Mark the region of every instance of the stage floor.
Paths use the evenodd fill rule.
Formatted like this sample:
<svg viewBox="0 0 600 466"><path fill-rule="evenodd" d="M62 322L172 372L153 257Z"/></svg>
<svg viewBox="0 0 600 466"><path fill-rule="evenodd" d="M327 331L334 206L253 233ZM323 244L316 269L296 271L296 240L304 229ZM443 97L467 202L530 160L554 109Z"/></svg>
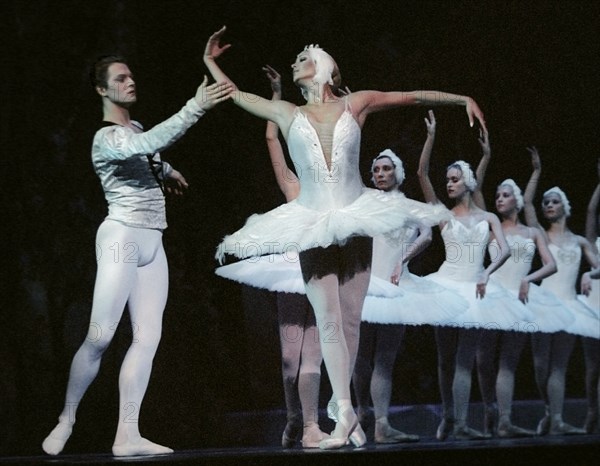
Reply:
<svg viewBox="0 0 600 466"><path fill-rule="evenodd" d="M399 464L414 465L527 465L596 466L600 457L600 433L571 436L550 436L514 439L494 439L477 441L437 440L434 435L439 419L439 405L417 405L413 406L392 407L390 411L390 423L406 432L420 434L421 441L409 444L379 445L373 443L373 425L369 423L366 430L369 441L363 448L345 447L339 450L329 451L302 448L282 449L279 443L282 429L285 424L285 412L279 411L233 413L228 416L227 422L236 426L240 436L232 439L232 444L224 447L175 450L174 455L116 458L109 453L64 454L53 457L44 455L0 457L0 463L20 465L85 464L93 465L118 464L155 465L166 464L170 466L199 464L211 466L230 464L259 465L263 466L279 464L288 466L301 465L315 466L337 464L346 466ZM516 401L512 422L523 427L534 428L543 413L544 406L535 401ZM585 411L585 400L567 400L565 407L565 421L581 426ZM482 405L475 403L471 406L469 422L474 428L481 428ZM324 431L333 426L323 413L321 424Z"/></svg>
<svg viewBox="0 0 600 466"><path fill-rule="evenodd" d="M359 449L348 447L334 451L292 449L284 450L279 447L256 447L190 450L179 451L167 456L116 458L109 454L95 454L61 455L57 457L39 456L1 458L0 463L25 465L80 464L98 465L115 464L160 465L214 465L237 464L266 466L275 464L294 465L308 465L343 464L348 466L374 464L441 465L550 465L581 466L596 465L600 456L600 434L563 437L548 437L527 439L472 441L452 441L440 442L433 439L422 439L419 443L398 445L377 445L370 443Z"/></svg>

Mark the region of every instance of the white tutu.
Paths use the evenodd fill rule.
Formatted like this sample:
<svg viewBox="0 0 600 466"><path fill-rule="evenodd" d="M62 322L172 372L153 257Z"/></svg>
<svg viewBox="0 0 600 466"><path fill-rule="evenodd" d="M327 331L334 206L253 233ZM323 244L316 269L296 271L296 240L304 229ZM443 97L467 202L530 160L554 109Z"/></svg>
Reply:
<svg viewBox="0 0 600 466"><path fill-rule="evenodd" d="M586 306L594 315L592 321L588 321L592 329L594 328L594 324L598 329L600 326L600 280L592 280L592 291L588 296L580 295L577 296L578 300ZM590 336L595 338L599 338L598 333L599 335L600 331L596 332L591 332L587 335L583 336ZM577 333L581 335L583 333Z"/></svg>
<svg viewBox="0 0 600 466"><path fill-rule="evenodd" d="M491 275L490 280L502 286L517 300L522 279L530 273L536 250L536 243L531 235L524 236L520 234L507 234L506 239L511 251L511 257ZM537 332L552 333L564 330L575 320L573 313L552 293L530 282L529 289L527 307L533 314L532 320L530 324ZM493 239L490 243L489 250L491 254L499 250L497 240Z"/></svg>
<svg viewBox="0 0 600 466"><path fill-rule="evenodd" d="M526 306L533 314L530 321L526 325L535 329L530 331L549 333L554 333L566 329L574 322L575 318L570 309L566 308L563 303L552 294L533 283L530 283ZM518 292L513 290L506 290L518 301ZM495 281L494 273L489 281Z"/></svg>
<svg viewBox="0 0 600 466"><path fill-rule="evenodd" d="M581 257L581 248L575 241L558 246L553 243L549 243L549 247L557 263L558 270L555 274L543 279L541 287L555 295L574 316L574 321L564 330L569 333L582 336L600 339L600 311L592 309L583 303L576 295L576 289Z"/></svg>
<svg viewBox="0 0 600 466"><path fill-rule="evenodd" d="M253 257L220 267L215 270L216 275L244 284L277 292L282 292L306 294L298 255L294 250L286 254L274 254L258 257ZM393 284L372 275L369 284L368 295L390 298L401 296L402 290Z"/></svg>
<svg viewBox="0 0 600 466"><path fill-rule="evenodd" d="M447 288L452 289L461 295L469 304L468 310L459 315L455 323L446 325L454 325L466 328L478 328L492 330L509 330L527 332L533 332L538 331L538 326L534 323L535 317L534 313L504 288L490 280L486 286L485 297L480 299L476 297L476 281L465 281L449 278L444 271L439 271L426 277Z"/></svg>
<svg viewBox="0 0 600 466"><path fill-rule="evenodd" d="M596 311L596 312L600 313L600 279L592 279L592 286L590 294L587 296L582 295L578 295L578 299L583 303L589 308ZM600 237L598 237L595 244L598 250L600 250Z"/></svg>
<svg viewBox="0 0 600 466"><path fill-rule="evenodd" d="M537 331L537 326L533 324L534 313L497 282L491 279L487 283L484 297L480 299L476 295L477 279L483 271L485 251L489 242L489 225L487 221L483 220L473 225L467 226L454 218L444 226L441 232L446 249L446 259L438 271L426 277L439 284L460 294L469 304L468 311L459 315L455 325L466 328L478 328L494 330L509 330L529 332Z"/></svg>
<svg viewBox="0 0 600 466"><path fill-rule="evenodd" d="M600 279L592 279L592 287L590 292L588 296L582 295L578 295L578 299L590 309L596 312L596 314L600 313ZM600 247L600 237L596 242L597 247Z"/></svg>
<svg viewBox="0 0 600 466"><path fill-rule="evenodd" d="M593 284L592 291L588 296L582 295L578 295L578 299L585 305L589 308L596 311L600 311L600 280L593 280ZM593 291L596 290L596 292Z"/></svg>
<svg viewBox="0 0 600 466"><path fill-rule="evenodd" d="M431 205L409 199L402 195L388 196L383 192L365 187L363 192L353 203L341 208L321 211L305 207L295 200L280 206L263 214L255 214L249 217L244 227L232 234L225 237L217 249L216 258L222 263L225 254L230 254L240 258L280 253L286 254L293 250L297 252L317 247L327 247L333 244L344 244L345 240L353 236L375 236L395 230L409 223L414 223L431 226L449 218L450 214L447 208L441 204Z"/></svg>
<svg viewBox="0 0 600 466"><path fill-rule="evenodd" d="M552 333L564 330L570 326L575 321L575 317L572 312L564 307L561 301L556 298L553 294L534 284L530 284L527 307L534 312L533 322L538 328L537 332Z"/></svg>
<svg viewBox="0 0 600 466"><path fill-rule="evenodd" d="M575 321L565 330L569 333L592 338L600 339L600 312L597 310L593 310L578 299L563 300L563 302L575 314Z"/></svg>
<svg viewBox="0 0 600 466"><path fill-rule="evenodd" d="M433 325L454 325L458 320L458 316L467 310L469 303L458 294L431 281L407 272L402 275L398 287L402 292L402 296L392 299L388 299L376 296L367 296L365 302L362 313L362 320L370 323L391 324L422 325L426 324Z"/></svg>

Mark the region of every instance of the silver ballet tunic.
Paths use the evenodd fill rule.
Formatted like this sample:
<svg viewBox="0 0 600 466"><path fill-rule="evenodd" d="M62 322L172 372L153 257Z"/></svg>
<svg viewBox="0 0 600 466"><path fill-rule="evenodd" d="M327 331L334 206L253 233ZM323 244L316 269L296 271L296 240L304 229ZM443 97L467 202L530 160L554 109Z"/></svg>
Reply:
<svg viewBox="0 0 600 466"><path fill-rule="evenodd" d="M158 179L168 176L172 169L170 165L160 160L160 151L170 146L184 134L205 112L192 97L179 112L145 132L136 133L133 129L115 124L99 129L94 136L92 147L92 162L96 173L100 179L108 206L108 218L132 227L164 230L167 226L165 208L165 201ZM151 165L158 167L159 172L154 174ZM143 129L139 123L133 122L138 128Z"/></svg>

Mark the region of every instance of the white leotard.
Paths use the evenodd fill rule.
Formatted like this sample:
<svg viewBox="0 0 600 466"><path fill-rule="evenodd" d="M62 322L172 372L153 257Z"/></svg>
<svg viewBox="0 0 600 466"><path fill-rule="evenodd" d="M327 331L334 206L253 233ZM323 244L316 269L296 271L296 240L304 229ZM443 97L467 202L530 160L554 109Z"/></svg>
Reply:
<svg viewBox="0 0 600 466"><path fill-rule="evenodd" d="M476 287L478 279L484 270L484 261L490 235L488 222L483 220L471 226L466 226L454 217L444 227L441 231L446 251L446 258L439 270L427 277L442 285L459 293L469 302L469 309L464 313L460 315L457 324L464 327L524 331L530 332L536 330L535 325L530 324L534 318L533 313L505 289L496 282L489 280L486 289L485 297L481 299L476 298Z"/></svg>
<svg viewBox="0 0 600 466"><path fill-rule="evenodd" d="M517 299L522 278L529 274L536 250L535 242L532 238L510 234L505 236L511 251L511 255L507 261L491 275L490 281L496 281L505 288ZM567 308L551 293L531 282L529 287L527 307L534 312L535 316L532 323L537 327L537 331L551 333L566 329L574 320L573 313ZM496 239L490 241L490 255L499 250Z"/></svg>
<svg viewBox="0 0 600 466"><path fill-rule="evenodd" d="M583 304L577 297L576 288L582 252L580 246L574 242L570 242L559 247L553 243L549 243L549 247L556 261L558 269L556 273L548 277L542 281L541 287L552 293L565 304L573 313L575 320L566 330L569 333L596 338L600 338L600 318L597 310L592 309Z"/></svg>
<svg viewBox="0 0 600 466"><path fill-rule="evenodd" d="M308 249L344 243L350 236L374 236L398 229L408 222L420 222L427 225L434 225L449 217L447 209L441 205L429 205L399 196L392 198L377 190L365 187L360 176L359 159L361 130L347 104L335 126L332 144L331 168L327 167L324 154L316 131L305 114L297 107L288 135L288 146L301 186L299 197L264 214L256 214L250 217L243 228L225 238L218 248L216 256L221 262L226 253L240 258Z"/></svg>

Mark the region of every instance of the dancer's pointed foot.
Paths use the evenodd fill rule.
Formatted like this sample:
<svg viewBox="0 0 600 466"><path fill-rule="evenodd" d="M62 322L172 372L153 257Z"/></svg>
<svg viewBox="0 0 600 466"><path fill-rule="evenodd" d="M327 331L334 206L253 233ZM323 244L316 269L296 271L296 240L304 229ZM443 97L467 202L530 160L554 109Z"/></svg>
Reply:
<svg viewBox="0 0 600 466"><path fill-rule="evenodd" d="M443 417L437 429L436 434L436 438L441 441L443 441L447 439L449 435L453 432L454 428L454 419L449 417Z"/></svg>
<svg viewBox="0 0 600 466"><path fill-rule="evenodd" d="M539 436L544 436L549 434L551 423L551 418L549 414L547 413L539 422L537 426L536 433Z"/></svg>
<svg viewBox="0 0 600 466"><path fill-rule="evenodd" d="M516 426L511 423L499 423L497 431L498 437L503 438L516 438L531 437L536 435L536 432L532 430L523 428Z"/></svg>
<svg viewBox="0 0 600 466"><path fill-rule="evenodd" d="M286 449L294 447L299 437L302 427L301 423L297 420L288 420L285 428L282 434L282 447Z"/></svg>
<svg viewBox="0 0 600 466"><path fill-rule="evenodd" d="M590 409L592 410L588 410L583 428L589 434L593 433L597 430L598 424L599 414L597 408L596 410Z"/></svg>
<svg viewBox="0 0 600 466"><path fill-rule="evenodd" d="M367 439L366 435L359 421L356 427L349 437L350 442L354 447L358 448L363 446L367 443Z"/></svg>
<svg viewBox="0 0 600 466"><path fill-rule="evenodd" d="M59 422L51 432L45 439L42 444L43 451L50 455L57 455L62 451L72 432L73 424L66 422Z"/></svg>
<svg viewBox="0 0 600 466"><path fill-rule="evenodd" d="M330 435L320 430L319 424L312 422L304 425L303 429L303 433L301 442L303 448L307 449L314 448L319 448L320 441L330 438Z"/></svg>
<svg viewBox="0 0 600 466"><path fill-rule="evenodd" d="M404 443L419 442L419 436L417 435L407 434L393 428L389 424L387 419L383 420L376 420L375 429L375 443L385 444Z"/></svg>
<svg viewBox="0 0 600 466"><path fill-rule="evenodd" d="M350 400L338 400L337 405L337 415L338 421L334 430L330 438L322 440L319 444L319 448L324 449L339 449L351 443L356 447L360 447L366 443L366 436L362 428L358 422L357 416L352 407Z"/></svg>
<svg viewBox="0 0 600 466"><path fill-rule="evenodd" d="M455 426L453 434L456 440L485 440L491 438L491 434L487 434L474 429L464 425L461 426Z"/></svg>
<svg viewBox="0 0 600 466"><path fill-rule="evenodd" d="M112 449L113 455L118 457L125 456L161 455L170 454L174 453L172 449L152 442L142 437L134 441L130 441L117 445L113 445Z"/></svg>
<svg viewBox="0 0 600 466"><path fill-rule="evenodd" d="M587 433L584 429L573 426L562 421L557 422L552 422L550 429L550 435L579 435Z"/></svg>

